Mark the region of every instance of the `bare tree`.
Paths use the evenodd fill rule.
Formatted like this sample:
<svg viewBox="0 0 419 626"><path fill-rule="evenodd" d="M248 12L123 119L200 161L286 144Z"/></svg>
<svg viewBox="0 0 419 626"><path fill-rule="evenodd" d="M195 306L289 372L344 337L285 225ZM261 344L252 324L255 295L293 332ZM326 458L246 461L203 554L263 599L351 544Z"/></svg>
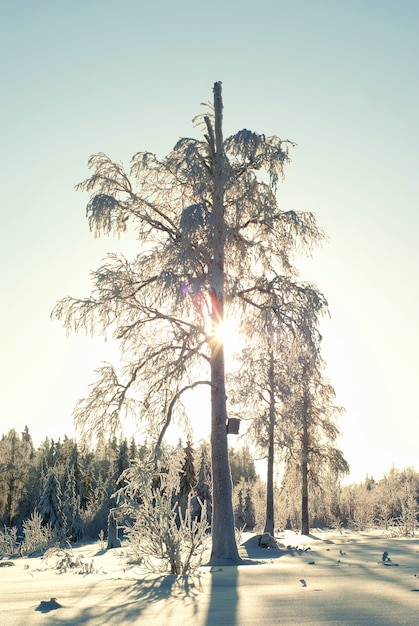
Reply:
<svg viewBox="0 0 419 626"><path fill-rule="evenodd" d="M323 474L331 471L337 476L349 473L349 466L342 453L334 444L339 434L337 418L344 410L335 404L335 392L330 382L323 375L324 364L317 357L313 359L313 355L306 351L301 353L297 359L294 380L295 384L292 397L289 402L290 417L288 421L289 427L288 467L293 465L300 471L301 483L301 534L309 535L310 526L309 513L309 483L320 485Z"/></svg>
<svg viewBox="0 0 419 626"><path fill-rule="evenodd" d="M207 114L195 119L204 129L203 140L182 138L163 161L147 151L134 154L129 173L102 153L91 157L89 164L94 173L77 188L92 193L87 208L89 225L94 234L121 234L131 222L138 236L139 250L137 257L130 262L122 255L110 255L93 275L93 293L85 299L64 298L54 309L53 316L62 320L69 331L83 329L93 333L113 333L121 348L124 363L119 369L107 364L98 370L98 379L87 398L79 402L75 411L76 423L98 433L105 428L116 429L126 414L145 420L163 434L172 418L182 416L182 393L199 385L209 385L211 392L211 456L213 481L212 564L240 562L235 540L231 482L227 443L227 403L224 348L217 331L227 315L242 315L254 304L253 299L280 270L292 271L289 258L294 249L296 237L303 246L322 237L312 214L280 211L274 191L288 157L289 142L243 130L228 138L223 138L223 109L221 82L214 85L214 101Z"/></svg>
<svg viewBox="0 0 419 626"><path fill-rule="evenodd" d="M241 366L234 379L235 398L244 414L250 415L249 433L258 448L267 460L267 481L265 527L263 531L274 535L274 471L275 463L278 459L278 453L290 445L290 437L288 423L290 418L289 400L295 392L295 358L301 348L301 336L307 326L315 329L321 316L327 312L327 303L324 297L313 284L300 283L288 277L282 276L271 282L259 296L259 308L254 308L255 315L247 322L251 324L253 332L250 346L243 351Z"/></svg>

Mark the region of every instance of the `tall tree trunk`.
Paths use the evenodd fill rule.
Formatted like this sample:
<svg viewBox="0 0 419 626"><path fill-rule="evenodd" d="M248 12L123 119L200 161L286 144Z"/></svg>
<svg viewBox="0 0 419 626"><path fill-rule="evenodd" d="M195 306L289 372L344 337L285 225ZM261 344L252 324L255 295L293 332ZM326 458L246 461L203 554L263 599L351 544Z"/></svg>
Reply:
<svg viewBox="0 0 419 626"><path fill-rule="evenodd" d="M211 358L211 411L212 415L211 442L213 510L212 521L212 548L210 560L210 564L214 565L227 564L237 564L240 560L235 538L235 528L232 501L232 483L228 455L227 432L227 419L225 385L224 378L224 352L222 346L218 346L218 350L215 346Z"/></svg>
<svg viewBox="0 0 419 626"><path fill-rule="evenodd" d="M214 84L214 100L215 122L214 133L208 119L206 120L209 133L208 138L214 165L214 185L212 215L212 237L213 259L209 269L211 290L211 309L212 327L211 358L211 448L213 487L212 547L210 561L211 565L228 564L237 564L240 560L235 538L234 513L232 503L232 482L228 455L227 432L227 412L226 403L224 346L216 338L216 327L224 321L225 277L224 272L225 224L224 209L225 161L222 128L222 110L221 83Z"/></svg>
<svg viewBox="0 0 419 626"><path fill-rule="evenodd" d="M304 402L303 411L303 427L302 450L302 504L301 515L302 525L301 534L305 535L309 535L310 525L309 526L308 487L308 467L309 445L309 439L307 418L308 419L306 402Z"/></svg>
<svg viewBox="0 0 419 626"><path fill-rule="evenodd" d="M274 383L274 369L273 354L271 350L270 355L269 375L270 395L269 422L268 451L267 468L267 481L266 504L266 511L264 532L274 535L274 486L273 481L274 459L274 442L275 420L275 406Z"/></svg>

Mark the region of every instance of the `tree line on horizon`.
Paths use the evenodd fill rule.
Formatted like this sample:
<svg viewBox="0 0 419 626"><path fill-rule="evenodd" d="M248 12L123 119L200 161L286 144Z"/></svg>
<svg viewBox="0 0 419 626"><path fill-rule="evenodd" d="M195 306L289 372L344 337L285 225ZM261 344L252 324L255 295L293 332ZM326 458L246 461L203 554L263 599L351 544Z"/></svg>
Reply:
<svg viewBox="0 0 419 626"><path fill-rule="evenodd" d="M18 544L26 523L37 518L42 526L73 542L107 536L110 512L118 508L117 492L123 490L129 468L136 464L144 466L154 449L145 442L139 445L135 440L119 439L103 440L90 449L65 436L62 442L47 438L35 449L29 431L26 427L21 436L13 429L1 437L0 444L0 522L5 532L15 529L14 535ZM310 486L313 496L310 500L310 517L313 527L351 528L361 530L374 526L404 536L414 536L418 525L419 473L410 467L400 471L392 467L379 481L367 477L362 483L342 485L335 471L323 475L321 481L313 480ZM257 473L253 456L248 446L230 450L235 528L262 534L266 525L266 504L267 484ZM169 459L179 458L179 480L175 496L181 504L189 501L192 517L199 521L203 504L205 504L206 520L210 530L212 513L212 477L208 442L202 441L196 448L188 441L169 449ZM275 489L275 532L287 529L301 531L301 499L298 495L300 476L295 466L288 465L284 470L281 482Z"/></svg>

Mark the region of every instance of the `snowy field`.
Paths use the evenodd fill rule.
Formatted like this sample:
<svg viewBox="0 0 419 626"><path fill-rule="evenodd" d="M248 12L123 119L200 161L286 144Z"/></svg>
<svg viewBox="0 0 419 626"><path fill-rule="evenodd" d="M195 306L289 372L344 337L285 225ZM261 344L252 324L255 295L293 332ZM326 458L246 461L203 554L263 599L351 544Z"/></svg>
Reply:
<svg viewBox="0 0 419 626"><path fill-rule="evenodd" d="M190 625L197 626L251 626L337 624L411 626L419 624L419 539L389 537L379 531L361 533L345 532L329 532L313 530L310 536L304 537L287 532L279 534L280 550L260 548L253 535L243 534L240 551L247 564L236 567L203 567L193 576L186 578L152 575L127 562L124 548L107 551L101 550L98 542L72 548L72 559L78 565L61 572L56 569L57 558L14 558L11 566L1 560L0 575L0 626L58 625L121 626L137 624L148 626ZM384 552L390 560L382 561Z"/></svg>

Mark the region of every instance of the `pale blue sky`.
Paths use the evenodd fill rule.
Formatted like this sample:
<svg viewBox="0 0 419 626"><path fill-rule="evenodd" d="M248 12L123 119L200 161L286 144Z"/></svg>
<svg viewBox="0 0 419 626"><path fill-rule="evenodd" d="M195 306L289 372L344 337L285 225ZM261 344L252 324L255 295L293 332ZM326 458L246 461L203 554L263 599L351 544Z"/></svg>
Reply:
<svg viewBox="0 0 419 626"><path fill-rule="evenodd" d="M74 185L87 176L87 158L98 150L127 163L134 152L145 149L164 156L181 136L198 134L190 120L201 111L200 102L210 100L214 81L223 81L226 136L244 127L298 142L279 193L282 208L314 211L330 239L311 261L298 262L304 277L314 281L328 298L332 317L324 326L324 355L340 403L348 410L339 423L344 434L340 443L358 480L368 473L377 476L391 467L419 466L417 443L419 437L417 392L419 339L418 246L418 154L419 126L418 47L419 3L414 0L332 0L191 1L94 0L0 1L1 125L1 249L2 306L0 310L0 433L28 424L36 442L48 435L55 438L72 432L72 407L94 377L91 371L100 359L110 357L111 348L80 337L65 338L65 331L48 317L56 301L68 294L82 296L89 292L89 271L95 268L106 251L124 248L125 242L92 239L83 213L87 197L74 191Z"/></svg>

